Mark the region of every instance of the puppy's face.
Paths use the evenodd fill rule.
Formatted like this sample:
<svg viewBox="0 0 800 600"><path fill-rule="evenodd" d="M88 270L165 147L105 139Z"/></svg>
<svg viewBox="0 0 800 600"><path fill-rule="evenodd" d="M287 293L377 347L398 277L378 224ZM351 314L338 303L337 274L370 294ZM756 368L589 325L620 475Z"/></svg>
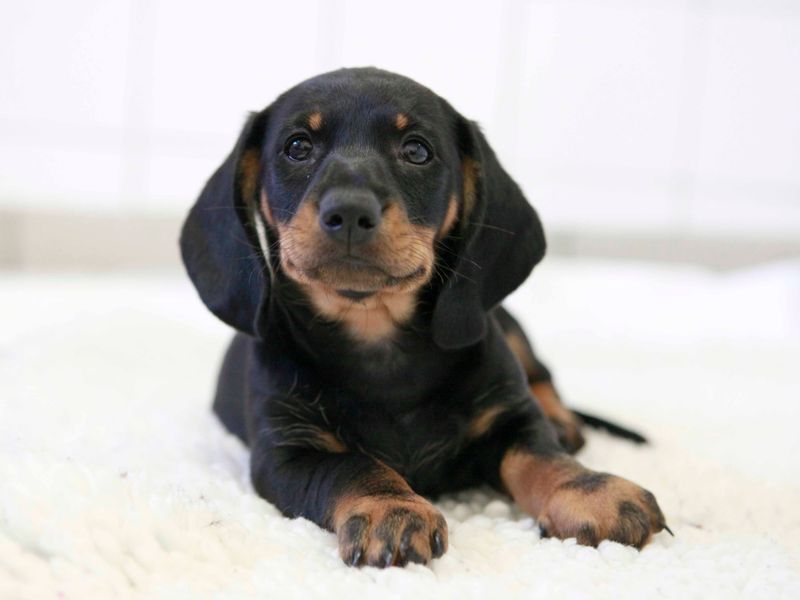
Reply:
<svg viewBox="0 0 800 600"><path fill-rule="evenodd" d="M261 156L260 210L276 235L281 267L285 274L313 291L343 301L362 303L375 295L408 294L428 282L434 270L436 241L446 235L458 218L460 202L460 161L452 118L443 102L431 91L403 77L370 70L333 72L308 81L284 94L273 104Z"/></svg>
<svg viewBox="0 0 800 600"><path fill-rule="evenodd" d="M544 254L546 244L540 220L512 178L504 170L477 125L457 113L445 100L405 77L371 68L342 70L313 78L289 90L264 110L250 115L230 155L209 179L188 216L181 232L181 253L190 276L205 304L220 318L242 332L262 337L270 331L271 300L286 276L298 283L320 315L341 324L361 341L387 340L414 315L420 288L437 272L436 283L425 296L431 320L418 322L417 333L429 332L432 343L447 351L468 347L483 339L488 329L487 312L521 284ZM263 239L257 235L260 219L252 220L254 206L267 224L267 254L253 251ZM265 267L279 264L278 272Z"/></svg>

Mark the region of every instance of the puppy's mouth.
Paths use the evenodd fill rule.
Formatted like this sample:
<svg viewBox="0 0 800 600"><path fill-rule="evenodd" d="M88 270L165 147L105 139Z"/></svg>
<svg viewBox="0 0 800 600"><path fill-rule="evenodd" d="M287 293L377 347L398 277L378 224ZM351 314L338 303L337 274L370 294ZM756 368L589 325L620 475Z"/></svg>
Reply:
<svg viewBox="0 0 800 600"><path fill-rule="evenodd" d="M350 290L343 290L336 290L337 294L343 297L353 301L360 301L372 296L377 292L369 292Z"/></svg>
<svg viewBox="0 0 800 600"><path fill-rule="evenodd" d="M427 268L423 265L405 273L396 274L376 263L359 257L349 256L344 256L327 260L308 267L299 265L290 260L288 261L289 270L294 271L309 282L320 283L333 290L337 295L356 302L363 300L381 291L397 288L403 288L424 278L427 274Z"/></svg>

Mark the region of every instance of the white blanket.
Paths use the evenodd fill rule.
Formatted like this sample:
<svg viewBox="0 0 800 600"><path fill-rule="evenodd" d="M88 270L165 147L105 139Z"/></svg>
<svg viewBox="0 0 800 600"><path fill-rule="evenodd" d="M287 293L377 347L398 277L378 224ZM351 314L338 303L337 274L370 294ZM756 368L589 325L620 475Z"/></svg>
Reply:
<svg viewBox="0 0 800 600"><path fill-rule="evenodd" d="M684 267L548 260L509 304L533 332L538 349L553 368L569 403L646 432L653 444L642 448L594 432L580 457L587 465L629 477L655 492L676 538L661 532L642 552L606 541L597 549L578 546L571 540L540 539L536 524L489 490L478 490L439 500L450 529L449 553L428 567L349 569L338 558L334 536L305 520L288 520L254 494L248 480L247 453L209 414L210 397L228 331L207 314L182 274L66 276L0 275L0 595L1 599L250 598L556 598L731 597L800 598L800 265L786 264L725 275Z"/></svg>

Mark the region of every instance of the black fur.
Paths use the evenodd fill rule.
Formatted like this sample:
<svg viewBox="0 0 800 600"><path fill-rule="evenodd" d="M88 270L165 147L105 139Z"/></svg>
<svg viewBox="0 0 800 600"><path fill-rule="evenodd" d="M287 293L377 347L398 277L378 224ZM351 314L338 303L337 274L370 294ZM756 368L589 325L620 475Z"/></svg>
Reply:
<svg viewBox="0 0 800 600"><path fill-rule="evenodd" d="M265 258L257 251L258 241L253 221L248 214L249 208L242 193L238 166L244 152L250 149L260 150L266 126L266 115L262 113L249 118L233 151L208 182L187 218L182 231L180 245L183 260L189 274L203 301L216 316L238 330L252 335L255 331L255 318L261 311L263 299L269 295L269 278L265 276Z"/></svg>
<svg viewBox="0 0 800 600"><path fill-rule="evenodd" d="M458 249L459 255L454 267L454 272L439 295L433 318L433 338L441 348L452 349L471 345L486 335L488 313L525 280L533 268L544 256L546 245L541 222L533 209L527 202L518 186L501 166L485 138L476 125L458 118L458 135L462 154L478 164L479 174L476 183L476 205L465 228L467 232Z"/></svg>

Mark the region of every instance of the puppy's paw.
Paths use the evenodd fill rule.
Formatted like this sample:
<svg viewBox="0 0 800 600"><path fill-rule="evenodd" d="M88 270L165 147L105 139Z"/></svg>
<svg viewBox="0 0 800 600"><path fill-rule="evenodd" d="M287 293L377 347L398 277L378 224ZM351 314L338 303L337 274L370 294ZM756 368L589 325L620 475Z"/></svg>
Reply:
<svg viewBox="0 0 800 600"><path fill-rule="evenodd" d="M641 548L651 539L652 535L666 528L665 519L652 493L629 481L612 475L583 470L556 488L547 500L540 515L539 522L544 536L553 536L564 539L575 537L580 544L594 546L606 539Z"/></svg>
<svg viewBox="0 0 800 600"><path fill-rule="evenodd" d="M447 550L448 536L446 521L439 511L429 502L422 497L414 495L406 498L367 496L354 500L336 530L340 556L346 564L353 566L364 565L382 568L390 566L404 566L410 562L424 564L442 555Z"/></svg>

